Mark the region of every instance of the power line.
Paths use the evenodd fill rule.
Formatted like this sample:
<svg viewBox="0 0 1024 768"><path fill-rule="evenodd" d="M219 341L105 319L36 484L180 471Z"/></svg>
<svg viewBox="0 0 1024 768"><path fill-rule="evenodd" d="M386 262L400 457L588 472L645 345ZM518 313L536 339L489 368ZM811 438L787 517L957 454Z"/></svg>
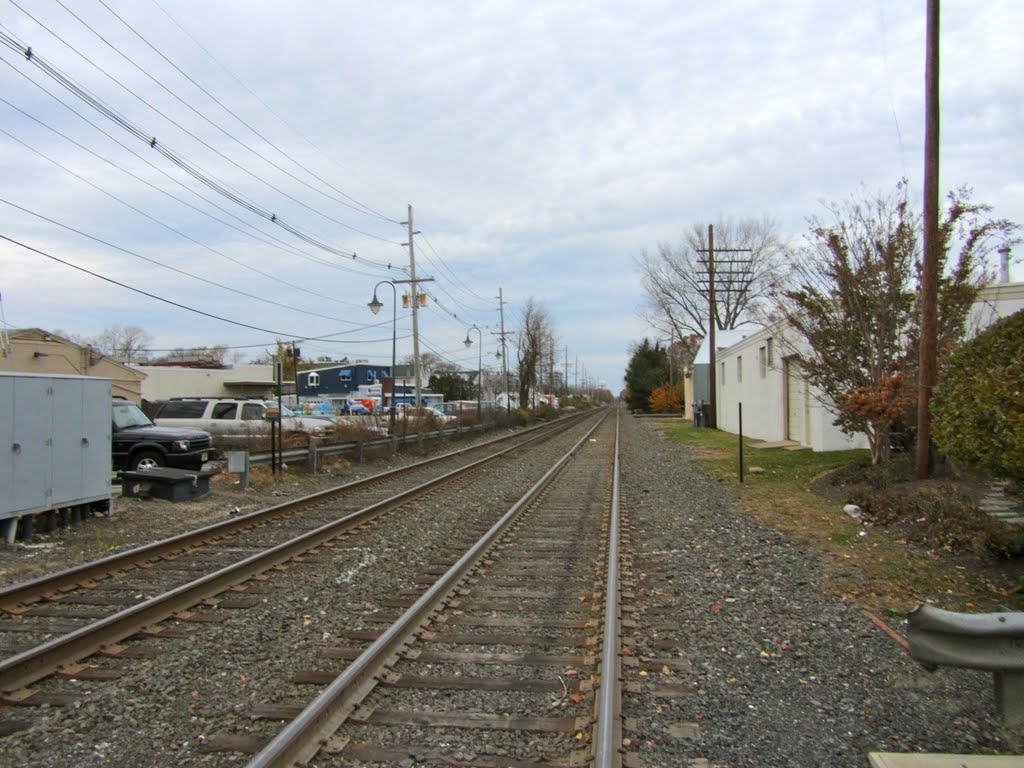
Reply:
<svg viewBox="0 0 1024 768"><path fill-rule="evenodd" d="M327 261L295 247L269 233L264 232L192 189L122 143L44 87L32 81L25 73L13 68L5 59L3 63L12 68L16 73L32 82L51 98L122 148L186 191L264 237L257 236L207 212L129 171L71 138L1 97L1 101L27 118L97 158L166 196L219 223L258 241L321 265L347 272L372 277L378 276L344 264ZM66 171L62 165L8 133L11 138ZM247 268L259 272L252 267L243 264Z"/></svg>
<svg viewBox="0 0 1024 768"><path fill-rule="evenodd" d="M7 33L0 32L0 41L9 48L23 54L26 60L36 65L39 69L94 109L122 128L138 140L143 141L177 167L214 191L254 214L271 221L300 239L332 254L355 260L359 258L356 253L336 248L280 219L277 214L249 200L177 153L159 143L156 137L146 133L129 120L33 52L31 47L24 46ZM363 263L382 269L389 269L386 265L363 259ZM272 188L276 188L230 160L235 165ZM277 191L307 208L304 204L283 192ZM325 217L343 226L348 226L326 215Z"/></svg>
<svg viewBox="0 0 1024 768"><path fill-rule="evenodd" d="M205 115L130 58L60 0L56 0L66 11L114 52L201 119L246 150L299 183L337 203L365 215L365 212L342 200L334 198L304 181L256 151ZM25 10L14 0L8 0L16 7L113 82L129 93L150 109L225 160L305 208L359 234L386 242L393 242L334 219L289 195L245 168L155 107L115 78ZM140 35L103 2L99 0L119 21L193 84L264 141L271 143L235 115Z"/></svg>
<svg viewBox="0 0 1024 768"><path fill-rule="evenodd" d="M150 1L201 50L215 63L283 124L303 139L326 159L331 159L307 137L278 114L238 77L206 48L178 22L176 18L165 9L155 0ZM388 217L338 189L312 171L306 168L292 158L286 153L253 129L250 129L258 136L279 152L319 181L361 207L367 212L387 222L401 225L399 221Z"/></svg>
<svg viewBox="0 0 1024 768"><path fill-rule="evenodd" d="M28 245L1 233L0 238L24 249L42 256L89 275L134 292L181 309L206 317L249 329L271 334L277 336L283 336L293 339L305 338L303 335L272 330L240 322L191 307L126 284L106 276L90 270Z"/></svg>
<svg viewBox="0 0 1024 768"><path fill-rule="evenodd" d="M295 312L300 312L306 315L346 324L356 325L362 328L369 327L365 324L359 324L355 322L317 313L305 308L297 308L207 279L184 270L173 267L157 260L116 245L107 241L23 207L0 197L0 202L49 223L126 254L171 271L232 293Z"/></svg>

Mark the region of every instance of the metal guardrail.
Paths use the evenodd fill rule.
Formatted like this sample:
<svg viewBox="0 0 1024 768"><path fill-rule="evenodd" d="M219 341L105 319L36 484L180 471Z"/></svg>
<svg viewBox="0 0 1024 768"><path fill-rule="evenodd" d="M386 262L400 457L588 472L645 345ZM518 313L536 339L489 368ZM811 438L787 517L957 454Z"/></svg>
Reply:
<svg viewBox="0 0 1024 768"><path fill-rule="evenodd" d="M488 423L437 430L430 432L408 432L402 435L383 437L370 440L359 440L342 443L311 444L307 446L281 449L278 454L284 462L309 461L311 451L315 449L316 458L342 455L380 448L388 448L400 445L416 444L430 440L442 440L447 437L476 432L483 432L497 428L497 422ZM272 463L273 451L249 452L248 462L250 466Z"/></svg>
<svg viewBox="0 0 1024 768"><path fill-rule="evenodd" d="M1024 612L1011 612L970 614L953 612L923 604L909 615L907 636L910 656L932 671L939 665L992 671L997 712L1008 729L1024 733Z"/></svg>

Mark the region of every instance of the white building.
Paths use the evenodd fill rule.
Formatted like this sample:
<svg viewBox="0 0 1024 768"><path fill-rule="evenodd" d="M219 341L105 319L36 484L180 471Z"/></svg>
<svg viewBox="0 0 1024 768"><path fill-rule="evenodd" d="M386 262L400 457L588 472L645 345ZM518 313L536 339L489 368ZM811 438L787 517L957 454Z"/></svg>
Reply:
<svg viewBox="0 0 1024 768"><path fill-rule="evenodd" d="M744 330L741 339L716 352L717 428L735 434L740 433L739 406L742 402L742 432L746 436L770 442L792 441L818 452L868 447L866 435L845 435L833 424L836 414L830 400L810 386L802 374L799 356L810 351L807 342L790 327L780 323L751 332ZM972 336L997 320L1024 308L1024 283L1001 283L983 288L970 314L968 333Z"/></svg>

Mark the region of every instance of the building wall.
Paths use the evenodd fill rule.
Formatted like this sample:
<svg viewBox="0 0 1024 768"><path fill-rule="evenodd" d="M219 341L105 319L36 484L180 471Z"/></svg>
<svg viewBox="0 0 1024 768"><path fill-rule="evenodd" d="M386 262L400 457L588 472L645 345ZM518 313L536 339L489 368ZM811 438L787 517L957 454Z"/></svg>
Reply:
<svg viewBox="0 0 1024 768"><path fill-rule="evenodd" d="M980 330L1000 319L1006 317L1024 309L1024 283L1002 283L988 286L982 290L977 301L973 306L967 332L973 336Z"/></svg>
<svg viewBox="0 0 1024 768"><path fill-rule="evenodd" d="M136 366L146 377L142 387L142 397L150 402L178 397L249 397L270 398L274 393L274 370L272 365L244 365L218 369L204 369L184 367Z"/></svg>
<svg viewBox="0 0 1024 768"><path fill-rule="evenodd" d="M125 398L137 403L141 403L143 382L145 374L104 356L87 347L79 345L57 336L34 329L11 333L9 351L0 362L0 370L11 372L52 375L74 375L111 379L112 396Z"/></svg>
<svg viewBox="0 0 1024 768"><path fill-rule="evenodd" d="M317 369L300 371L298 377L298 394L300 398L315 398L344 397L358 391L360 387L377 384L384 378L389 377L391 369L389 365L379 366L361 363L330 366Z"/></svg>
<svg viewBox="0 0 1024 768"><path fill-rule="evenodd" d="M736 434L739 430L738 403L743 402L743 435L771 442L787 439L787 398L784 359L809 352L806 341L791 330L776 325L747 336L729 347L717 351L717 405L718 429ZM821 393L805 386L798 395L806 398L805 411L806 423L798 441L816 451L828 451L867 447L866 435L846 435L832 423L836 417L831 405ZM998 319L1024 309L1024 283L1004 283L986 287L972 309L969 332L975 333ZM766 347L768 337L773 339L773 359L763 376L760 370L759 355L761 349ZM707 364L694 366L695 383L702 376L707 387ZM742 366L744 380L738 381L737 369Z"/></svg>
<svg viewBox="0 0 1024 768"><path fill-rule="evenodd" d="M739 403L743 403L743 432L745 436L770 442L787 440L787 389L785 360L806 351L806 342L791 333L784 332L778 325L762 330L717 353L718 428L735 434L739 432ZM845 435L833 423L835 416L822 402L822 395L805 384L792 393L804 421L800 434L793 437L816 452L868 447L864 435ZM769 363L769 338L772 346ZM738 372L742 367L742 382ZM766 362L761 365L762 353Z"/></svg>

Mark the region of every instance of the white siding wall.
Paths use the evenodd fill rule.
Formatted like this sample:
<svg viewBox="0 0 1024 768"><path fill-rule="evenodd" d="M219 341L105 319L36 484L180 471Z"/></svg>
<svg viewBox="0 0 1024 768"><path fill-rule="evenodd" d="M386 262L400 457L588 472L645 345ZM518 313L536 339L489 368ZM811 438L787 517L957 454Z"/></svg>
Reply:
<svg viewBox="0 0 1024 768"><path fill-rule="evenodd" d="M743 432L745 436L771 442L786 440L786 387L784 358L806 350L806 343L782 332L778 327L762 330L719 352L717 360L725 364L726 374L724 381L718 381L718 428L733 433L738 433L738 403L743 402ZM807 394L801 442L817 452L867 447L866 436L846 436L832 423L836 417L822 405L812 388ZM773 359L762 378L759 363L759 351L763 346L767 350L768 338L772 339ZM743 357L743 382L737 382L737 357ZM802 387L797 396L802 399L806 390Z"/></svg>
<svg viewBox="0 0 1024 768"><path fill-rule="evenodd" d="M738 403L743 403L743 435L769 441L784 439L785 417L784 381L779 354L776 346L774 365L766 368L765 374L762 378L759 362L759 349L766 346L769 333L759 332L718 353L717 362L725 365L725 376L721 377L721 368L717 381L718 394L717 413L719 429L738 434ZM737 360L742 357L743 381L737 381Z"/></svg>

